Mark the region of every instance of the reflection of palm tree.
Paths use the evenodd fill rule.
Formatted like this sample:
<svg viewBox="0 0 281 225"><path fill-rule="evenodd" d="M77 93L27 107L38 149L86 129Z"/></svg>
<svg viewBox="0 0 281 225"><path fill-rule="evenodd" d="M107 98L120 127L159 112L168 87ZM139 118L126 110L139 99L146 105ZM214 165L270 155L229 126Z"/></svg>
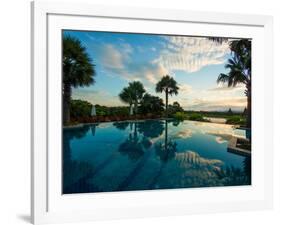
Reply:
<svg viewBox="0 0 281 225"><path fill-rule="evenodd" d="M159 137L163 132L164 130L164 125L163 121L155 120L152 120L148 121L142 122L138 124L138 131L144 135L144 137L153 138Z"/></svg>
<svg viewBox="0 0 281 225"><path fill-rule="evenodd" d="M156 153L159 157L162 162L166 162L175 157L175 153L177 150L177 143L172 141L171 138L169 141L168 136L168 123L166 119L165 124L165 134L164 143L157 143L155 146Z"/></svg>
<svg viewBox="0 0 281 225"><path fill-rule="evenodd" d="M69 133L69 134L71 137L71 139L76 138L76 139L80 139L86 136L86 135L90 128L90 126L82 126L82 127L71 129L67 129L64 131L64 135L65 133Z"/></svg>
<svg viewBox="0 0 281 225"><path fill-rule="evenodd" d="M231 167L222 168L219 170L214 170L214 171L219 179L221 180L224 186L243 185L250 185L251 183L251 159L250 157L246 157L243 162L243 169L237 168L230 166Z"/></svg>
<svg viewBox="0 0 281 225"><path fill-rule="evenodd" d="M113 125L119 129L126 129L130 124L130 128L131 132L126 140L119 146L119 150L120 152L129 156L129 158L136 160L138 159L144 154L145 150L150 148L152 144L151 138L155 138L160 136L163 132L164 128L163 123L162 121L150 120L152 121L138 122L113 123L115 124Z"/></svg>
<svg viewBox="0 0 281 225"><path fill-rule="evenodd" d="M160 161L161 159L161 166L158 172L152 181L150 185L149 184L150 189L154 189L155 187L155 185L162 172L168 161L174 158L176 154L175 154L177 150L177 143L171 140L172 139L168 140L168 122L166 119L165 124L165 134L164 143L160 142L160 143L155 144L155 151L157 156L158 154Z"/></svg>
<svg viewBox="0 0 281 225"><path fill-rule="evenodd" d="M137 130L137 123L133 123L134 127L134 128L133 132L129 134L129 136L126 140L126 141L119 145L119 152L125 154L126 156L127 154L130 159L135 160L139 159L144 153L143 146L141 142L140 141Z"/></svg>
<svg viewBox="0 0 281 225"><path fill-rule="evenodd" d="M166 163L167 162L175 157L175 154L177 150L177 143L170 140L171 141L166 142L165 140L165 144L160 143L156 145L155 146L156 153L159 157L161 161Z"/></svg>
<svg viewBox="0 0 281 225"><path fill-rule="evenodd" d="M114 122L113 125L114 126L118 129L121 130L126 130L127 126L128 128L129 122Z"/></svg>
<svg viewBox="0 0 281 225"><path fill-rule="evenodd" d="M172 122L173 126L177 127L182 121L180 120L173 120L168 122Z"/></svg>
<svg viewBox="0 0 281 225"><path fill-rule="evenodd" d="M245 157L245 159L243 161L243 168L244 172L248 179L249 183L251 183L251 157Z"/></svg>
<svg viewBox="0 0 281 225"><path fill-rule="evenodd" d="M63 194L72 193L76 193L91 192L95 191L96 192L101 191L92 185L88 183L88 179L90 178L93 171L92 165L86 162L82 162L75 160L71 159L71 147L70 142L75 138L79 139L84 137L89 130L90 126L84 126L84 127L72 129L65 129L63 132Z"/></svg>

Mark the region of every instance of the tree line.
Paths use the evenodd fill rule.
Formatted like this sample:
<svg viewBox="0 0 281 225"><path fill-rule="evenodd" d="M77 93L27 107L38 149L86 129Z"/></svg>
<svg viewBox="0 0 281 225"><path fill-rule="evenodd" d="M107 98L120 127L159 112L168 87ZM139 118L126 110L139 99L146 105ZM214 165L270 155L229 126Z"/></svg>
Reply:
<svg viewBox="0 0 281 225"><path fill-rule="evenodd" d="M85 48L79 39L68 35L64 35L63 40L63 87L62 91L63 95L63 123L66 124L70 121L70 112L72 88L88 86L94 84L96 75L95 66L92 61ZM231 56L225 66L228 72L219 74L217 81L219 83L226 83L230 87L234 87L240 84L244 84L246 87L245 94L247 97L247 109L245 110L247 113L247 127L251 127L251 40L247 39L231 40L226 38L214 37L209 39L219 44L220 44L226 41L229 43L229 47L231 51ZM146 92L142 84L139 81L129 82L129 86L124 88L119 95L120 99L134 109L132 113L137 114L139 110L143 113L152 112L161 112L163 107L163 101L158 97L150 94ZM177 95L179 89L175 80L167 74L156 84L155 91L158 93L165 93L165 112L167 117L169 113L169 109L168 96Z"/></svg>

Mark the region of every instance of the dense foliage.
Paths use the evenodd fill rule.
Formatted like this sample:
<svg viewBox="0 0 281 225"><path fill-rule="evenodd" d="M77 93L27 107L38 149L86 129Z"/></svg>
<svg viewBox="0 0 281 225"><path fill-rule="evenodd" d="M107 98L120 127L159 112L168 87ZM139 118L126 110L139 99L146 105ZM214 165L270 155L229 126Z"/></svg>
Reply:
<svg viewBox="0 0 281 225"><path fill-rule="evenodd" d="M233 115L235 116L231 116L228 118L227 119L226 123L229 124L241 125L245 125L246 123L245 117L244 119L243 117L238 115Z"/></svg>
<svg viewBox="0 0 281 225"><path fill-rule="evenodd" d="M96 110L97 116L127 116L129 113L129 107L111 107L96 105Z"/></svg>
<svg viewBox="0 0 281 225"><path fill-rule="evenodd" d="M156 96L153 96L147 93L146 93L140 103L140 113L145 114L151 113L152 114L162 114L160 113L164 111L164 104L162 99Z"/></svg>
<svg viewBox="0 0 281 225"><path fill-rule="evenodd" d="M138 112L138 108L139 104L142 99L145 92L145 90L142 83L138 81L134 81L129 83L129 86L124 88L119 95L120 100L124 102L125 103L129 104L130 108L133 104L134 108L134 113L137 114Z"/></svg>
<svg viewBox="0 0 281 225"><path fill-rule="evenodd" d="M82 44L79 39L69 36L64 36L63 39L63 120L64 124L69 123L71 115L71 105L71 101L72 87L79 87L88 86L94 83L95 70L94 65L90 57L86 51L86 48Z"/></svg>
<svg viewBox="0 0 281 225"><path fill-rule="evenodd" d="M70 116L72 119L76 119L80 117L90 116L91 112L92 104L86 101L80 100L71 100L70 109Z"/></svg>

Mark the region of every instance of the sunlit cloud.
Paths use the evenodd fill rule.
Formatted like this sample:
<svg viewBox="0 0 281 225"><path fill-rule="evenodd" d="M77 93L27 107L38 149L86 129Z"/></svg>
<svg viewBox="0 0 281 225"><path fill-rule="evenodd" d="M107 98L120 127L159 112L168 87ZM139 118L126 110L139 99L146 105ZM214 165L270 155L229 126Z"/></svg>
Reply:
<svg viewBox="0 0 281 225"><path fill-rule="evenodd" d="M86 32L78 35L93 61L96 66L96 83L89 88L79 88L73 90L73 98L87 100L94 104L99 104L111 106L120 106L124 105L117 96L124 87L131 81L138 81L142 82L146 91L153 95L158 96L164 100L164 93L155 93L155 85L164 76L168 74L174 78L177 82L179 87L178 95L169 96L169 105L176 101L186 110L217 110L221 111L230 109L240 111L246 107L247 101L245 94L245 85L239 85L236 87L229 87L225 84L217 84L216 80L219 73L228 73L224 66L230 52L228 42L220 44L203 37L172 36L150 35L137 35L133 38L132 34L124 34L97 32ZM208 65L211 71L204 70ZM73 30L72 35L76 34Z"/></svg>
<svg viewBox="0 0 281 225"><path fill-rule="evenodd" d="M177 138L183 138L184 139L191 138L193 133L192 130L188 129L187 130L181 131L175 134L174 137Z"/></svg>
<svg viewBox="0 0 281 225"><path fill-rule="evenodd" d="M245 90L245 85L241 85L241 84L234 87L232 86L229 87L229 86L221 84L218 84L220 85L216 85L218 86L213 88L208 89L208 91L215 92L221 92L236 91Z"/></svg>
<svg viewBox="0 0 281 225"><path fill-rule="evenodd" d="M178 87L179 85L179 90L183 95L187 95L191 93L192 91L192 86L188 84L179 84Z"/></svg>
<svg viewBox="0 0 281 225"><path fill-rule="evenodd" d="M170 36L165 38L168 42L165 49L161 52L160 57L156 60L169 70L180 70L185 71L189 73L198 71L205 66L212 65L221 64L225 62L225 56L229 51L229 47L227 43L219 44L205 38L200 38L177 36Z"/></svg>
<svg viewBox="0 0 281 225"><path fill-rule="evenodd" d="M102 66L108 69L117 69L119 70L124 68L124 55L115 47L113 45L107 44L102 47L101 60Z"/></svg>

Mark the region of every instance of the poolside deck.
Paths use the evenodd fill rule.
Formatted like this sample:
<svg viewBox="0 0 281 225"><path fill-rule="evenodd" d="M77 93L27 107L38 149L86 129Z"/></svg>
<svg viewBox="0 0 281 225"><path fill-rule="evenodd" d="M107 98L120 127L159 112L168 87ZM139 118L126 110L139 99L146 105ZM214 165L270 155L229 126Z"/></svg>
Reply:
<svg viewBox="0 0 281 225"><path fill-rule="evenodd" d="M232 136L228 143L228 147L227 150L228 152L244 156L251 156L251 151L246 149L244 149L237 147L237 142L239 139L247 141L249 141L248 139L234 136Z"/></svg>

